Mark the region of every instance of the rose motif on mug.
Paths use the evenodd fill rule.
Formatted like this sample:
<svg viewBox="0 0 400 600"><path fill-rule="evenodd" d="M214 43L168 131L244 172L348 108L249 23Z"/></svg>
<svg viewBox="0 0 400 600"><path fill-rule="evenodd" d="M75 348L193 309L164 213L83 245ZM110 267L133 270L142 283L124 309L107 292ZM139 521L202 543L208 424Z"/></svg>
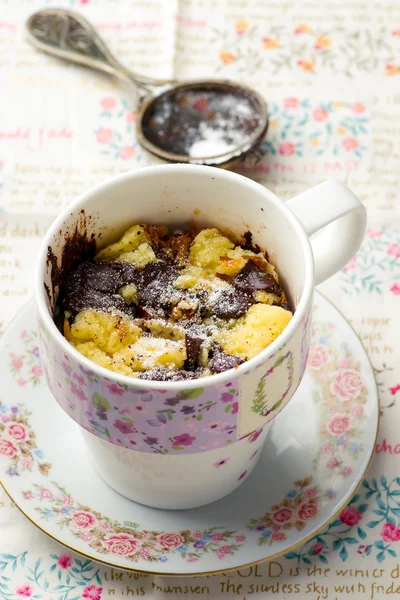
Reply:
<svg viewBox="0 0 400 600"><path fill-rule="evenodd" d="M337 373L331 385L331 393L343 402L347 402L358 397L360 394L363 387L363 382L359 372L353 369L343 369Z"/></svg>

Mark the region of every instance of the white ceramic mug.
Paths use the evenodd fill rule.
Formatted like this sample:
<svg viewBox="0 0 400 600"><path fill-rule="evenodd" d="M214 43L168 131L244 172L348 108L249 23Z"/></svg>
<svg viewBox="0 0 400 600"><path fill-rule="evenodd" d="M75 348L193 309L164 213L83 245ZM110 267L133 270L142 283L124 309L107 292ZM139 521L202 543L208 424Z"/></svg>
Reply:
<svg viewBox="0 0 400 600"><path fill-rule="evenodd" d="M217 500L234 490L253 470L268 432L268 424L287 405L304 375L309 345L313 287L339 270L357 251L365 231L366 215L364 207L349 189L336 181L328 181L284 203L269 190L241 175L215 168L177 164L151 167L120 175L99 185L79 198L58 217L47 233L39 257L36 275L36 296L41 344L41 358L49 387L60 406L80 425L95 468L107 483L123 495L149 506L174 509L195 507ZM74 239L76 259L80 256L85 240L94 240L98 248L116 240L129 226L138 223L185 227L189 222L199 228L214 227L228 229L238 235L251 230L254 243L267 250L295 310L293 318L280 336L262 352L237 368L197 380L165 382L139 380L106 370L85 358L68 343L52 321L58 290L57 279L63 278L69 266L65 252L66 240ZM322 228L320 232L311 245L308 237ZM55 255L57 264L48 259Z"/></svg>

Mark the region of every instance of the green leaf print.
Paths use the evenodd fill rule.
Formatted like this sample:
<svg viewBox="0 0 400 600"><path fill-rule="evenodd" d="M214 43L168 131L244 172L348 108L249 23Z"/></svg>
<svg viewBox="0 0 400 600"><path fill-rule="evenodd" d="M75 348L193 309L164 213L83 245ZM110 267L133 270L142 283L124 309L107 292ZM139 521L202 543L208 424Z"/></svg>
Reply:
<svg viewBox="0 0 400 600"><path fill-rule="evenodd" d="M93 404L97 407L101 407L106 411L110 409L110 405L109 401L98 393L97 392L93 395L92 400Z"/></svg>

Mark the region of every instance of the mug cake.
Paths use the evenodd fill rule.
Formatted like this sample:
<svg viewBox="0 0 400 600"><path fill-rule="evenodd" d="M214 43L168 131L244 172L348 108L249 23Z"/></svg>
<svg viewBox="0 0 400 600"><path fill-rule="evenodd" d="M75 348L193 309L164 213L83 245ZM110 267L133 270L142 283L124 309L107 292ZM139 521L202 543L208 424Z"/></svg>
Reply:
<svg viewBox="0 0 400 600"><path fill-rule="evenodd" d="M112 371L136 378L160 381L175 381L199 378L234 368L256 355L272 343L288 324L293 315L276 270L269 260L267 253L252 245L251 234L247 233L239 241L215 228L171 232L165 226L133 225L119 239L90 258L74 265L67 275L59 295L56 319L69 343L90 360Z"/></svg>

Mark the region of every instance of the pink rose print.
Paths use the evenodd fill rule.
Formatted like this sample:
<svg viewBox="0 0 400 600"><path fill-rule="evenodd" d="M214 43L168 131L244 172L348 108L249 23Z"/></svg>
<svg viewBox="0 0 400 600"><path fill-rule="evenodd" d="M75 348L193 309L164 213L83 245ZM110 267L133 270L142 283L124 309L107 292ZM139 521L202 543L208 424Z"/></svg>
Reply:
<svg viewBox="0 0 400 600"><path fill-rule="evenodd" d="M345 525L352 526L357 525L362 518L362 513L359 512L354 506L350 505L341 511L339 518Z"/></svg>
<svg viewBox="0 0 400 600"><path fill-rule="evenodd" d="M76 528L89 531L96 526L98 521L96 516L91 513L87 511L76 511L72 516L72 523Z"/></svg>
<svg viewBox="0 0 400 600"><path fill-rule="evenodd" d="M317 496L318 492L319 491L315 488L310 488L306 490L304 495L305 495L306 498L313 498Z"/></svg>
<svg viewBox="0 0 400 600"><path fill-rule="evenodd" d="M236 536L235 541L238 542L244 542L246 539L247 538L243 535L238 535L240 536Z"/></svg>
<svg viewBox="0 0 400 600"><path fill-rule="evenodd" d="M274 531L271 535L271 540L278 542L286 539L286 535L282 532Z"/></svg>
<svg viewBox="0 0 400 600"><path fill-rule="evenodd" d="M322 445L320 451L323 454L328 454L332 452L333 448L332 444L328 443L326 443Z"/></svg>
<svg viewBox="0 0 400 600"><path fill-rule="evenodd" d="M120 556L126 556L134 554L139 550L140 546L140 542L131 535L124 533L119 533L117 534L110 534L106 535L102 542L103 547L107 549L111 553Z"/></svg>
<svg viewBox="0 0 400 600"><path fill-rule="evenodd" d="M357 263L357 257L353 257L348 264L343 267L343 271L347 272L352 270L356 269Z"/></svg>
<svg viewBox="0 0 400 600"><path fill-rule="evenodd" d="M192 534L193 539L199 540L203 536L202 532L198 531L197 531Z"/></svg>
<svg viewBox="0 0 400 600"><path fill-rule="evenodd" d="M314 519L317 515L319 511L319 507L317 503L305 502L299 506L297 513L297 519L303 522Z"/></svg>
<svg viewBox="0 0 400 600"><path fill-rule="evenodd" d="M33 590L32 586L28 584L26 584L16 589L16 592L19 596L28 598L32 596Z"/></svg>
<svg viewBox="0 0 400 600"><path fill-rule="evenodd" d="M111 129L109 128L100 128L97 133L96 137L98 142L104 144L108 143L113 137L113 133Z"/></svg>
<svg viewBox="0 0 400 600"><path fill-rule="evenodd" d="M110 524L106 522L104 522L100 523L100 525L101 529L105 530L109 530L110 528Z"/></svg>
<svg viewBox="0 0 400 600"><path fill-rule="evenodd" d="M28 437L28 433L24 425L23 425L19 423L13 423L9 425L8 424L7 430L9 435L16 440L21 441L26 440Z"/></svg>
<svg viewBox="0 0 400 600"><path fill-rule="evenodd" d="M308 358L308 365L314 370L319 370L327 362L329 355L329 351L325 346L321 345L311 345Z"/></svg>
<svg viewBox="0 0 400 600"><path fill-rule="evenodd" d="M365 112L365 105L361 102L356 102L351 105L351 109L356 113L361 113Z"/></svg>
<svg viewBox="0 0 400 600"><path fill-rule="evenodd" d="M400 245L396 243L394 243L390 245L387 250L387 254L388 254L397 258L400 258Z"/></svg>
<svg viewBox="0 0 400 600"><path fill-rule="evenodd" d="M312 113L313 118L317 121L320 122L321 122L327 119L329 115L327 111L323 109L315 109Z"/></svg>
<svg viewBox="0 0 400 600"><path fill-rule="evenodd" d="M350 413L355 416L362 416L364 413L364 408L362 405L358 404L351 406L351 408Z"/></svg>
<svg viewBox="0 0 400 600"><path fill-rule="evenodd" d="M129 434L133 433L133 423L124 422L124 421L117 419L114 423L114 427L115 427L123 434Z"/></svg>
<svg viewBox="0 0 400 600"><path fill-rule="evenodd" d="M48 489L43 488L41 491L41 496L44 498L49 499L53 498L53 493Z"/></svg>
<svg viewBox="0 0 400 600"><path fill-rule="evenodd" d="M27 380L24 379L20 377L17 381L17 384L22 387L26 385L27 384Z"/></svg>
<svg viewBox="0 0 400 600"><path fill-rule="evenodd" d="M123 387L117 384L113 383L114 384L109 384L106 386L110 392L110 393L114 395L121 396L124 394L124 390Z"/></svg>
<svg viewBox="0 0 400 600"><path fill-rule="evenodd" d="M33 499L34 497L34 496L31 491L25 491L27 492L23 492L23 497L28 500Z"/></svg>
<svg viewBox="0 0 400 600"><path fill-rule="evenodd" d="M19 448L10 440L4 439L0 439L0 454L7 456L8 458L12 458L20 452Z"/></svg>
<svg viewBox="0 0 400 600"><path fill-rule="evenodd" d="M321 543L315 543L312 547L312 553L313 555L317 555L321 553L325 548L325 545Z"/></svg>
<svg viewBox="0 0 400 600"><path fill-rule="evenodd" d="M347 402L358 397L359 396L363 386L363 382L359 372L353 369L345 369L339 371L331 384L330 389L333 395L343 402Z"/></svg>
<svg viewBox="0 0 400 600"><path fill-rule="evenodd" d="M328 469L332 469L336 468L339 464L339 462L335 457L331 457L333 458L329 459L326 465L326 466Z"/></svg>
<svg viewBox="0 0 400 600"><path fill-rule="evenodd" d="M106 111L111 110L116 106L116 99L112 97L103 97L100 102L101 107Z"/></svg>
<svg viewBox="0 0 400 600"><path fill-rule="evenodd" d="M339 366L341 369L345 369L349 368L350 364L351 364L349 359L348 358L344 358L339 362Z"/></svg>
<svg viewBox="0 0 400 600"><path fill-rule="evenodd" d="M350 426L350 418L346 415L341 414L333 415L326 425L326 429L331 435L336 436L340 436L344 434L349 430Z"/></svg>
<svg viewBox="0 0 400 600"><path fill-rule="evenodd" d="M173 437L173 445L176 446L178 445L189 446L196 440L196 437L193 437L186 433L185 433Z"/></svg>
<svg viewBox="0 0 400 600"><path fill-rule="evenodd" d="M294 510L290 508L286 507L282 507L275 511L272 515L272 520L280 524L290 523L293 519L294 515Z"/></svg>
<svg viewBox="0 0 400 600"><path fill-rule="evenodd" d="M224 539L224 535L222 533L218 533L218 532L211 535L211 539L215 541L222 541Z"/></svg>
<svg viewBox="0 0 400 600"><path fill-rule="evenodd" d="M33 463L32 462L30 459L23 459L21 462L22 466L26 469L30 469L31 468Z"/></svg>
<svg viewBox="0 0 400 600"><path fill-rule="evenodd" d="M70 387L71 391L78 399L82 401L86 401L87 399L87 397L83 390L80 387L76 386L74 382L71 382Z"/></svg>
<svg viewBox="0 0 400 600"><path fill-rule="evenodd" d="M149 558L151 555L151 553L149 549L145 548L141 548L139 551L139 555L144 558Z"/></svg>
<svg viewBox="0 0 400 600"><path fill-rule="evenodd" d="M81 533L79 537L84 541L88 542L92 541L93 537L94 536L90 533Z"/></svg>
<svg viewBox="0 0 400 600"><path fill-rule="evenodd" d="M396 295L400 295L400 285L396 283L391 286L390 291Z"/></svg>
<svg viewBox="0 0 400 600"><path fill-rule="evenodd" d="M232 546L226 545L219 547L218 555L219 554L225 556L231 553L232 551Z"/></svg>
<svg viewBox="0 0 400 600"><path fill-rule="evenodd" d="M344 139L343 142L343 147L348 151L354 150L354 149L358 147L359 143L358 142L355 138L350 138L352 137Z"/></svg>
<svg viewBox="0 0 400 600"><path fill-rule="evenodd" d="M348 466L344 466L341 470L340 472L343 476L347 477L348 476L352 473L352 468Z"/></svg>
<svg viewBox="0 0 400 600"><path fill-rule="evenodd" d="M18 370L23 367L23 362L21 358L17 356L12 353L10 353L11 360L11 364L14 369Z"/></svg>
<svg viewBox="0 0 400 600"><path fill-rule="evenodd" d="M68 496L63 496L61 500L62 500L63 504L67 506L73 506L74 502L72 498Z"/></svg>
<svg viewBox="0 0 400 600"><path fill-rule="evenodd" d="M120 152L119 156L121 160L128 160L134 157L136 153L136 149L132 146L124 146L120 151Z"/></svg>
<svg viewBox="0 0 400 600"><path fill-rule="evenodd" d="M126 115L126 119L127 123L131 124L135 122L136 120L136 113L132 112L134 111L129 111Z"/></svg>
<svg viewBox="0 0 400 600"><path fill-rule="evenodd" d="M366 235L370 238L372 239L380 237L382 235L382 231L378 229L371 228L367 228L366 231Z"/></svg>
<svg viewBox="0 0 400 600"><path fill-rule="evenodd" d="M166 533L158 536L157 539L159 545L164 548L170 549L175 548L183 544L184 540L183 536L173 533Z"/></svg>
<svg viewBox="0 0 400 600"><path fill-rule="evenodd" d="M296 108L299 104L299 100L295 97L289 97L284 99L284 107L287 108Z"/></svg>
<svg viewBox="0 0 400 600"><path fill-rule="evenodd" d="M294 154L296 150L295 144L288 142L284 142L279 148L279 154L286 156L290 156Z"/></svg>
<svg viewBox="0 0 400 600"><path fill-rule="evenodd" d="M101 587L97 587L97 586L93 584L85 587L82 593L82 597L86 599L87 600L101 600L101 596L103 588Z"/></svg>
<svg viewBox="0 0 400 600"><path fill-rule="evenodd" d="M60 555L60 556L57 562L58 566L59 566L63 569L67 569L71 567L73 563L72 558L70 555Z"/></svg>
<svg viewBox="0 0 400 600"><path fill-rule="evenodd" d="M31 370L33 375L36 377L40 377L43 373L42 368L38 365L34 365Z"/></svg>
<svg viewBox="0 0 400 600"><path fill-rule="evenodd" d="M396 527L393 523L386 523L383 527L381 531L381 535L382 539L386 542L390 542L399 541L400 539L400 529Z"/></svg>

